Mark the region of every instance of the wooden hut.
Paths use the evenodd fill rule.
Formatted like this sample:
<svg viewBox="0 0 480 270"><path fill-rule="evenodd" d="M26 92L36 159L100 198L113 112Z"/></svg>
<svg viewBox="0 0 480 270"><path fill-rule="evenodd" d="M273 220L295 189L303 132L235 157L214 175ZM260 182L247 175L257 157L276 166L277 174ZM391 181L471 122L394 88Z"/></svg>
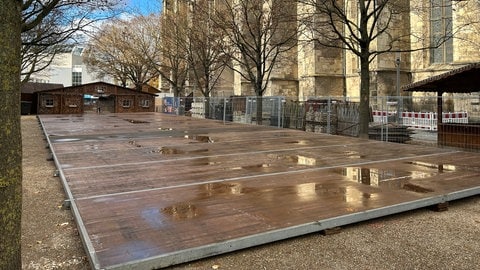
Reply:
<svg viewBox="0 0 480 270"><path fill-rule="evenodd" d="M107 112L114 113L141 112L154 112L155 108L155 94L135 90L103 82L96 82L87 84L37 92L37 114L81 114L90 112L103 113Z"/></svg>
<svg viewBox="0 0 480 270"><path fill-rule="evenodd" d="M437 92L437 123L438 139L437 141L439 146L446 146L463 148L468 149L480 149L480 123L444 123L442 118L443 108L443 99L442 97L444 93L471 93L480 91L480 84L477 82L480 77L480 63L473 63L454 70L413 83L401 87L403 91L418 92Z"/></svg>
<svg viewBox="0 0 480 270"><path fill-rule="evenodd" d="M21 85L21 115L37 114L37 92L42 91L63 88L63 84L44 83L32 82L26 82Z"/></svg>

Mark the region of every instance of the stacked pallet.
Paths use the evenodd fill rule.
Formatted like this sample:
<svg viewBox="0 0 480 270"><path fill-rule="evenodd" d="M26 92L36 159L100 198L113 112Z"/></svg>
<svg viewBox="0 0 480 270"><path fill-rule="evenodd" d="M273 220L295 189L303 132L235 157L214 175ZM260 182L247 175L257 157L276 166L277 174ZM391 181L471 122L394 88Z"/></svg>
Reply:
<svg viewBox="0 0 480 270"><path fill-rule="evenodd" d="M394 142L401 143L405 143L410 140L411 140L411 136L414 132L406 126L395 124L390 123L388 124L378 124L374 123L369 126L369 139L384 141Z"/></svg>

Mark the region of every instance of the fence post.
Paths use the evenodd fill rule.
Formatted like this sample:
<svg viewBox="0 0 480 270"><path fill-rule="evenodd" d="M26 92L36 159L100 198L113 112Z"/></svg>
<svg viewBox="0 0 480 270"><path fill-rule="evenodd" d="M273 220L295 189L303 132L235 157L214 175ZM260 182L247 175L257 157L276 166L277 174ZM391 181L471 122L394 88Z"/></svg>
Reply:
<svg viewBox="0 0 480 270"><path fill-rule="evenodd" d="M398 120L398 124L403 125L402 120L403 122L403 102L404 104L403 100L403 96L399 96L398 99L399 104L398 107L398 113L397 111L399 122Z"/></svg>
<svg viewBox="0 0 480 270"><path fill-rule="evenodd" d="M328 99L327 108L327 134L331 134L331 98L329 95Z"/></svg>
<svg viewBox="0 0 480 270"><path fill-rule="evenodd" d="M247 121L247 116L248 116L250 112L251 115L251 105L252 101L251 101L250 97L246 97L246 107L247 109L245 111L245 123L249 123L248 119Z"/></svg>
<svg viewBox="0 0 480 270"><path fill-rule="evenodd" d="M384 133L383 115L384 109L383 102L377 95L376 99L377 97L377 105L378 103L379 98L381 103L380 109L381 117L382 121L380 121L381 123L381 141L385 140L384 139L385 134Z"/></svg>
<svg viewBox="0 0 480 270"><path fill-rule="evenodd" d="M225 125L226 117L226 104L227 100L228 99L224 98L223 114L223 122Z"/></svg>
<svg viewBox="0 0 480 270"><path fill-rule="evenodd" d="M389 114L388 109L387 107L386 118L386 125L385 123L386 130L385 141L388 142L388 135L389 137L388 128L388 118ZM385 100L382 103L382 108L384 103L386 104L387 102L388 99L389 101L388 95Z"/></svg>
<svg viewBox="0 0 480 270"><path fill-rule="evenodd" d="M278 125L278 128L281 128L281 97L278 97L278 117L277 121Z"/></svg>

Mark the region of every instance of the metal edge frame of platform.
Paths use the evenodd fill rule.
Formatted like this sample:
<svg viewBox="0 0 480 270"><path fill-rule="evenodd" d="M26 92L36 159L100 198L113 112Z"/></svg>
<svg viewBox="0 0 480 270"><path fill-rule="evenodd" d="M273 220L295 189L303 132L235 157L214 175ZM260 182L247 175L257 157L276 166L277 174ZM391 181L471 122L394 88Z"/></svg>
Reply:
<svg viewBox="0 0 480 270"><path fill-rule="evenodd" d="M154 269L160 267L167 267L173 265L239 250L264 244L317 232L336 227L343 226L386 216L426 207L446 202L478 195L480 194L480 187L469 189L450 193L433 197L365 211L357 213L321 220L305 224L248 236L227 241L171 253L160 256L130 262L109 267L104 269Z"/></svg>
<svg viewBox="0 0 480 270"><path fill-rule="evenodd" d="M70 207L78 228L79 234L85 249L92 268L97 270L104 269L152 269L161 268L231 252L264 244L317 232L336 227L342 226L400 213L469 197L473 196L480 195L480 186L417 200L379 208L364 211L294 226L239 238L217 243L165 254L160 256L156 256L111 266L104 268L100 268L93 245L89 237L72 194L68 185L64 174L54 151L51 151L53 156L54 163L58 170L63 187L70 202ZM47 135L43 122L39 119L43 132ZM49 137L45 136L51 149L51 142Z"/></svg>
<svg viewBox="0 0 480 270"><path fill-rule="evenodd" d="M87 252L87 256L91 265L92 269L100 269L93 245L88 235L87 231L85 227L74 198L68 184L60 164L57 158L56 154L53 150L52 144L50 138L47 134L46 130L43 123L40 118L38 118L43 132L50 148L54 163L58 171L62 184L64 190L66 194L70 209L77 226L78 231L84 247Z"/></svg>

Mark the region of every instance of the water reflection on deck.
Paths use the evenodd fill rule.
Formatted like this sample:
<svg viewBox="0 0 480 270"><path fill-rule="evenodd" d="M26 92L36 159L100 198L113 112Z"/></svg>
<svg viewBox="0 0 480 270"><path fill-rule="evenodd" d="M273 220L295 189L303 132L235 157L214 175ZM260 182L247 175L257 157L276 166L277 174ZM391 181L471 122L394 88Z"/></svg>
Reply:
<svg viewBox="0 0 480 270"><path fill-rule="evenodd" d="M40 116L75 215L93 267L97 269L120 269L124 268L149 269L188 261L390 214L435 204L480 193L480 173L479 154L424 146L395 144L290 130L195 119L155 113L139 113L77 116L57 115L44 115Z"/></svg>

